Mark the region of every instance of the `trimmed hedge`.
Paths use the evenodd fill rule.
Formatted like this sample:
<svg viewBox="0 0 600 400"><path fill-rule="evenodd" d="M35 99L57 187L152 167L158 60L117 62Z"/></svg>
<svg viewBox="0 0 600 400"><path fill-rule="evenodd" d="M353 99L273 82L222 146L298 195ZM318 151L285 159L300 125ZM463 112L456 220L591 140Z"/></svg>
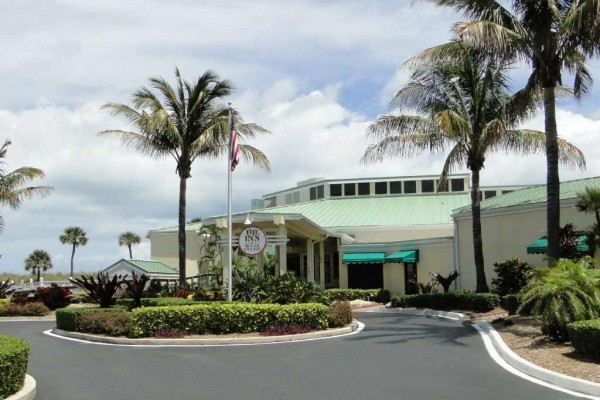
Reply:
<svg viewBox="0 0 600 400"><path fill-rule="evenodd" d="M480 312L486 312L492 310L500 305L500 299L498 295L490 293L480 293L461 291L454 291L456 292L427 294L406 295L394 296L391 300L391 307L398 307L405 308L409 307L422 308L427 308L439 310L462 310Z"/></svg>
<svg viewBox="0 0 600 400"><path fill-rule="evenodd" d="M172 306L191 305L195 305L200 303L194 300L184 298L174 297L164 297L160 298L141 298L141 307L159 307ZM115 305L125 307L130 310L135 308L134 300L130 298L123 299L118 299Z"/></svg>
<svg viewBox="0 0 600 400"><path fill-rule="evenodd" d="M325 289L325 294L329 299L331 301L347 301L358 300L373 301L381 303L388 303L391 299L391 293L386 289Z"/></svg>
<svg viewBox="0 0 600 400"><path fill-rule="evenodd" d="M130 337L153 337L157 331L165 329L179 330L189 334L217 334L261 332L270 326L285 325L304 325L316 330L327 329L329 308L321 304L311 303L282 305L270 304L224 303L212 303L187 306L157 307L139 308L132 310Z"/></svg>
<svg viewBox="0 0 600 400"><path fill-rule="evenodd" d="M19 391L23 386L27 370L30 347L28 342L20 338L8 335L0 334L0 398L5 398Z"/></svg>
<svg viewBox="0 0 600 400"><path fill-rule="evenodd" d="M30 302L23 304L11 303L0 305L0 316L42 316L47 315L50 311L43 303L39 302Z"/></svg>
<svg viewBox="0 0 600 400"><path fill-rule="evenodd" d="M589 320L573 322L567 325L568 335L575 352L582 354L595 360L600 362L600 319L596 319L592 320Z"/></svg>
<svg viewBox="0 0 600 400"><path fill-rule="evenodd" d="M109 313L110 312L115 312L124 313L128 311L124 308L109 308L89 307L84 308L65 308L56 310L56 320L57 328L62 330L74 332L81 332L81 315L88 313L101 312Z"/></svg>

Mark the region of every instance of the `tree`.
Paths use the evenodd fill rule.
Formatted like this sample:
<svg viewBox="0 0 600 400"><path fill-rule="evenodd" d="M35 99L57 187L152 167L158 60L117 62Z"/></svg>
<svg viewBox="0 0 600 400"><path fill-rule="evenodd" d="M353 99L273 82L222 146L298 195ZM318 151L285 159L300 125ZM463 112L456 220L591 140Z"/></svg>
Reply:
<svg viewBox="0 0 600 400"><path fill-rule="evenodd" d="M391 108L400 114L383 114L368 129L368 135L377 141L369 146L363 156L363 162L381 161L386 157L401 157L417 155L425 152L438 153L450 149L441 172L438 190L444 189L448 175L456 168L465 166L471 171L471 205L476 287L477 292L488 292L488 287L485 275L480 216L480 171L484 168L485 158L488 153L499 150L521 154L542 152L545 145L545 138L542 132L515 129L520 123L530 115L532 100L528 100L522 93L512 96L508 93L507 72L510 62L493 54L476 49L459 40L424 51L409 60L404 65L412 69L409 81L392 99ZM583 165L583 157L580 150L562 140L563 162ZM409 114L416 111L419 115Z"/></svg>
<svg viewBox="0 0 600 400"><path fill-rule="evenodd" d="M178 69L176 69L176 87L172 86L162 78L150 78L150 86L159 93L155 94L150 88L142 87L133 93L131 105L112 103L105 104L103 108L109 110L112 115L121 117L134 127L134 131L118 130L104 130L98 135L118 136L122 143L147 156L158 158L169 156L173 157L176 163L176 172L179 177L178 253L179 261L179 284L182 289L186 284L185 267L186 245L185 226L187 181L191 176L191 168L194 161L198 158L214 159L227 153L229 137L229 107L219 102L231 93L233 86L226 80L221 80L213 71L207 71L193 83L183 80ZM236 130L240 140L269 132L256 124L245 123L237 111L232 110ZM259 150L251 146L240 144L239 150L243 158L264 169L269 170L268 158Z"/></svg>
<svg viewBox="0 0 600 400"><path fill-rule="evenodd" d="M119 246L125 246L128 248L129 252L129 258L132 259L132 245L141 243L141 239L140 236L133 232L128 231L120 234L118 240Z"/></svg>
<svg viewBox="0 0 600 400"><path fill-rule="evenodd" d="M32 271L32 273L37 274L37 280L39 283L40 279L41 271L47 271L53 267L49 253L44 250L38 250L33 251L25 260L25 271Z"/></svg>
<svg viewBox="0 0 600 400"><path fill-rule="evenodd" d="M585 192L577 194L577 202L575 206L579 211L587 213L595 213L596 224L600 227L600 188L594 188L586 187Z"/></svg>
<svg viewBox="0 0 600 400"><path fill-rule="evenodd" d="M65 229L64 233L59 236L59 239L62 244L68 244L72 245L72 251L70 269L70 276L73 276L74 267L74 257L76 248L80 246L84 246L88 243L88 239L84 230L79 227L69 227Z"/></svg>
<svg viewBox="0 0 600 400"><path fill-rule="evenodd" d="M9 206L14 209L18 209L24 200L39 197L46 197L53 189L47 186L24 186L29 182L37 178L44 178L45 174L42 170L31 167L22 167L8 173L5 168L5 161L7 150L11 142L6 140L0 149L0 205L5 206ZM0 233L4 226L4 220L0 214Z"/></svg>
<svg viewBox="0 0 600 400"><path fill-rule="evenodd" d="M600 34L600 7L597 0L512 0L512 12L503 6L504 1L488 0L424 0L437 5L451 7L461 12L468 18L473 20L456 24L454 30L460 38L478 46L512 58L529 62L532 68L525 90L529 91L538 90L543 91L543 104L545 124L547 171L547 215L548 255L552 261L558 259L560 252L560 214L559 145L556 118L556 90L562 83L562 72L568 72L574 75L574 95L579 98L589 90L592 82L591 74L586 65L586 58L599 54Z"/></svg>

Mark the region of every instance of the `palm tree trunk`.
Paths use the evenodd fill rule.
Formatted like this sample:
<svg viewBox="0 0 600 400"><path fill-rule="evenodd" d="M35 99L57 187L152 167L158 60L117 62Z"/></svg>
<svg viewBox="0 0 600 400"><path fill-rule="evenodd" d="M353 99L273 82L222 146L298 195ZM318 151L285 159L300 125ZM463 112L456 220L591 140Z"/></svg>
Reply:
<svg viewBox="0 0 600 400"><path fill-rule="evenodd" d="M37 269L37 282L40 282L41 275L41 271L39 267Z"/></svg>
<svg viewBox="0 0 600 400"><path fill-rule="evenodd" d="M549 263L551 264L560 257L560 253L559 237L560 235L560 185L558 165L558 156L557 127L555 109L555 86L546 86L543 90L544 113L545 123L546 145L547 173L547 226L548 248Z"/></svg>
<svg viewBox="0 0 600 400"><path fill-rule="evenodd" d="M72 254L71 257L70 274L71 278L73 276L74 266L74 258L76 246L73 242Z"/></svg>
<svg viewBox="0 0 600 400"><path fill-rule="evenodd" d="M480 199L479 194L480 182L479 170L473 170L471 176L471 201L472 223L473 242L474 252L474 257L476 276L476 292L489 292L485 274L484 259L482 245L482 236L480 210Z"/></svg>
<svg viewBox="0 0 600 400"><path fill-rule="evenodd" d="M131 244L128 244L128 247L130 259L132 259L132 248Z"/></svg>
<svg viewBox="0 0 600 400"><path fill-rule="evenodd" d="M186 205L186 200L187 178L185 178L185 174L180 173L179 209L178 221L179 229L178 234L179 250L178 254L179 260L179 288L183 290L186 286L186 240L185 227Z"/></svg>

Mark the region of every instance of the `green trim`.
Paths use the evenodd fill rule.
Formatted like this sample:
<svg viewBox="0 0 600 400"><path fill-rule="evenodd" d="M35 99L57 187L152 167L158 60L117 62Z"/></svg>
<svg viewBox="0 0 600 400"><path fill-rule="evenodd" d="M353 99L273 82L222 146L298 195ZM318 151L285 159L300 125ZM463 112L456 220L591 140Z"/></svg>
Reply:
<svg viewBox="0 0 600 400"><path fill-rule="evenodd" d="M375 252L371 253L347 253L343 255L342 262L345 264L354 264L375 263L379 263L383 264L385 260L385 253L381 252Z"/></svg>
<svg viewBox="0 0 600 400"><path fill-rule="evenodd" d="M414 263L418 262L419 258L419 250L403 250L401 251L395 252L385 258L386 263L398 263L402 262L407 263Z"/></svg>
<svg viewBox="0 0 600 400"><path fill-rule="evenodd" d="M546 254L548 245L547 240L547 236L542 236L542 237L534 241L527 246L527 254ZM581 252L589 252L589 248L586 243L586 236L582 235L577 238L577 250Z"/></svg>

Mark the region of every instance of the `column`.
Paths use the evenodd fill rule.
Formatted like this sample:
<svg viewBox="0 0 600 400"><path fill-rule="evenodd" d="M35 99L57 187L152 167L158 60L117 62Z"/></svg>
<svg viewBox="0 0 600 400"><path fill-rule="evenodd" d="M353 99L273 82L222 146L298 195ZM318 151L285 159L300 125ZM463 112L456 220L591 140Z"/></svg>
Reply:
<svg viewBox="0 0 600 400"><path fill-rule="evenodd" d="M321 241L319 244L319 268L320 274L319 272L320 281L319 283L321 288L325 289L326 276L325 275L325 241Z"/></svg>
<svg viewBox="0 0 600 400"><path fill-rule="evenodd" d="M283 275L283 274L287 273L287 246L285 242L280 245L278 250L279 258L279 275ZM285 237L287 237L287 227L283 224L278 225L278 235Z"/></svg>
<svg viewBox="0 0 600 400"><path fill-rule="evenodd" d="M261 251L256 257L257 267L258 270L262 272L264 269L264 255Z"/></svg>

